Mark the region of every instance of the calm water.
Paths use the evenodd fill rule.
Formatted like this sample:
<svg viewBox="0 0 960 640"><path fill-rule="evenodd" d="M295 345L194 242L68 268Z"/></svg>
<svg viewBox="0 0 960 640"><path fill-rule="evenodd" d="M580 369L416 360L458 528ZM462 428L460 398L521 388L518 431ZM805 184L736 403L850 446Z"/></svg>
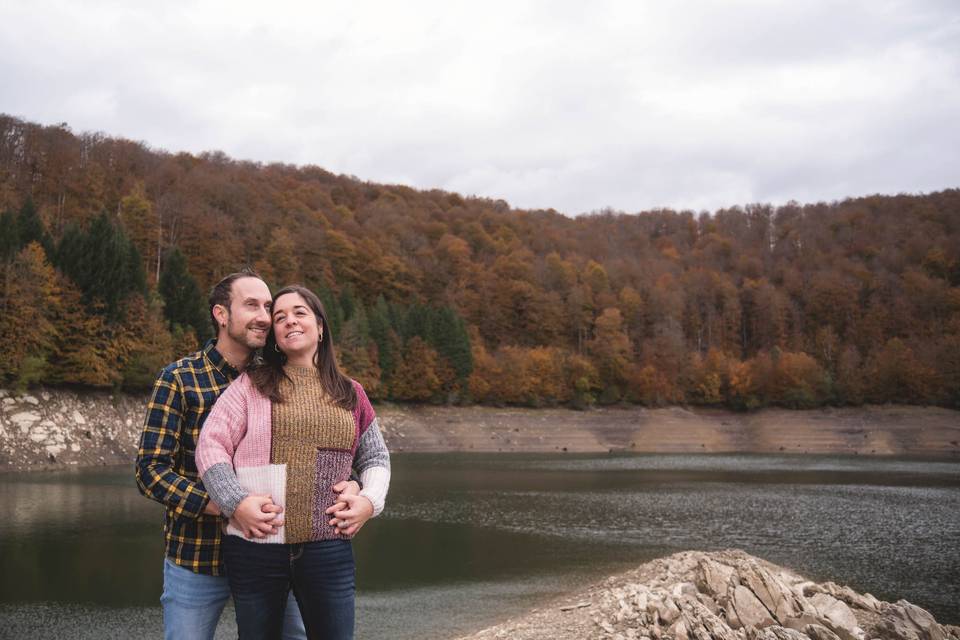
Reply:
<svg viewBox="0 0 960 640"><path fill-rule="evenodd" d="M354 544L358 566L358 638L444 638L475 630L601 577L678 550L738 547L821 580L833 580L888 600L905 598L932 611L940 622L960 622L960 464L852 458L752 456L600 456L496 454L397 454L387 512L364 529ZM161 508L138 494L129 468L43 474L0 475L0 503L6 508L0 522L0 637L160 638ZM219 637L237 637L230 608L221 622Z"/></svg>

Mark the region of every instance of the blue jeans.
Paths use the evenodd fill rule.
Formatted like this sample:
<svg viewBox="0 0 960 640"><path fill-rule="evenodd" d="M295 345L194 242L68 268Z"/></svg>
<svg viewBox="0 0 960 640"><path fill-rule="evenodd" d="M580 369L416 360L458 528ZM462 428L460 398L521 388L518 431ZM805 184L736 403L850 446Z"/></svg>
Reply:
<svg viewBox="0 0 960 640"><path fill-rule="evenodd" d="M240 640L279 639L283 613L291 589L301 609L308 638L328 640L353 640L354 625L355 567L350 540L327 540L295 544L254 543L233 535L224 535L222 544L223 554L235 606Z"/></svg>
<svg viewBox="0 0 960 640"><path fill-rule="evenodd" d="M229 583L225 576L215 576L195 573L172 562L168 557L164 560L164 584L161 599L166 640L212 640L221 614L230 595ZM283 640L306 640L306 634L296 601L291 598L283 616Z"/></svg>

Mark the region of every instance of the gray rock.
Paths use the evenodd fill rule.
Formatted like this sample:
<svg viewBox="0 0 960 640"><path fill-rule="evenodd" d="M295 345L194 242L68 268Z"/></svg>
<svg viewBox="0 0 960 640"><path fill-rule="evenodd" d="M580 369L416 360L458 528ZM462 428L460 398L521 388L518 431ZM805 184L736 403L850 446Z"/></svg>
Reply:
<svg viewBox="0 0 960 640"><path fill-rule="evenodd" d="M737 585L734 589L731 605L736 612L736 616L740 625L746 628L753 627L761 628L775 624L775 620L771 617L770 613L764 605L750 589L742 585Z"/></svg>
<svg viewBox="0 0 960 640"><path fill-rule="evenodd" d="M752 634L748 630L748 640L810 640L807 636L799 631L793 629L789 629L778 625L773 625L757 630L752 630Z"/></svg>
<svg viewBox="0 0 960 640"><path fill-rule="evenodd" d="M705 558L698 563L696 582L698 589L714 597L726 596L734 583L736 568Z"/></svg>
<svg viewBox="0 0 960 640"><path fill-rule="evenodd" d="M22 411L9 417L8 419L23 430L32 426L35 422L39 422L41 420L41 416L37 413L32 411Z"/></svg>
<svg viewBox="0 0 960 640"><path fill-rule="evenodd" d="M802 632L813 640L839 640L839 636L834 633L822 625L814 624L808 624L803 627Z"/></svg>
<svg viewBox="0 0 960 640"><path fill-rule="evenodd" d="M812 595L816 593L826 593L844 602L852 607L874 612L880 612L880 601L870 594L861 594L846 586L842 586L832 582L827 582L819 585L813 584L809 589L808 595Z"/></svg>
<svg viewBox="0 0 960 640"><path fill-rule="evenodd" d="M873 628L873 632L881 638L915 640L946 640L949 636L947 630L942 625L938 624L929 612L905 600L900 600L895 604L882 602L880 608L881 621Z"/></svg>
<svg viewBox="0 0 960 640"><path fill-rule="evenodd" d="M859 628L857 618L845 603L826 593L817 593L807 601L816 610L816 615L821 624L835 633L843 640L862 640L864 636L863 630Z"/></svg>
<svg viewBox="0 0 960 640"><path fill-rule="evenodd" d="M776 622L782 623L791 618L798 618L804 611L803 604L789 586L769 571L755 562L744 563L739 572L740 581L752 591L774 617Z"/></svg>
<svg viewBox="0 0 960 640"><path fill-rule="evenodd" d="M708 595L698 592L696 595L697 600L708 610L713 614L718 615L719 607L716 601Z"/></svg>
<svg viewBox="0 0 960 640"><path fill-rule="evenodd" d="M648 601L647 607L647 611L652 617L655 612L663 625L670 625L680 616L680 610L674 601L668 598L663 599L655 598Z"/></svg>

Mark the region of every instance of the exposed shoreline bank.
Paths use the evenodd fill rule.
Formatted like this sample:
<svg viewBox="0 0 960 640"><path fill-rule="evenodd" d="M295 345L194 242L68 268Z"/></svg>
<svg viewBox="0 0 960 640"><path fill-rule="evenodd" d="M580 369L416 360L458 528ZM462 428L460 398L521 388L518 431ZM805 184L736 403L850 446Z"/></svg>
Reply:
<svg viewBox="0 0 960 640"><path fill-rule="evenodd" d="M841 640L894 639L933 640L960 639L960 627L938 623L928 611L903 599L891 604L833 582L815 583L791 571L738 550L711 552L687 551L656 559L524 614L460 639L483 640L506 638L517 640L573 640L583 638L675 640Z"/></svg>
<svg viewBox="0 0 960 640"><path fill-rule="evenodd" d="M889 405L795 411L769 408L748 414L718 409L673 407L658 409L638 407L596 409L581 411L560 408L538 409L464 407L404 406L384 403L376 406L387 444L393 452L549 452L594 453L617 452L689 454L700 453L738 453L891 456L960 461L960 412L937 407ZM21 394L0 389L0 472L131 463L135 457L147 396L40 389Z"/></svg>

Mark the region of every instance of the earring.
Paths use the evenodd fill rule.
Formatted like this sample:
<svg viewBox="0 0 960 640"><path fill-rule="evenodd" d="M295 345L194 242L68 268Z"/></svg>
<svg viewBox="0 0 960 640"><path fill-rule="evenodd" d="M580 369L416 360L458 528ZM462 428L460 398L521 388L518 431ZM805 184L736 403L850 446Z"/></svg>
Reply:
<svg viewBox="0 0 960 640"><path fill-rule="evenodd" d="M318 343L322 342L323 338L323 334L322 330L319 334Z"/></svg>
<svg viewBox="0 0 960 640"><path fill-rule="evenodd" d="M278 353L282 353L279 349L277 344L275 342L274 346L274 350Z"/></svg>

